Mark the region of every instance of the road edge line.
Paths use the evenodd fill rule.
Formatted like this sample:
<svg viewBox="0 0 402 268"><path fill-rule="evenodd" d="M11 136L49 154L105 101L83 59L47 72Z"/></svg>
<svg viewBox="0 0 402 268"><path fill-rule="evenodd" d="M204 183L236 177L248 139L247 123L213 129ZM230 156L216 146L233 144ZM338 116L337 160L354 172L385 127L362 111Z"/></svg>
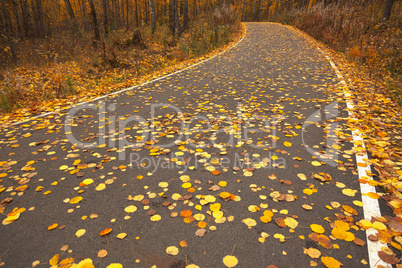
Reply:
<svg viewBox="0 0 402 268"><path fill-rule="evenodd" d="M381 217L381 213L378 200L371 198L367 195L370 192L376 193L375 187L370 185L367 183L364 184L359 182L363 207L364 218L369 221L371 221L372 217ZM378 254L382 247L388 247L387 244L381 243L380 240L376 241L372 241L368 238L370 234L376 235L376 231L373 227L369 229L366 229L366 236L369 259L369 264L371 268L374 268L380 265L391 268L391 265L382 261ZM343 87L343 91L346 102L349 119L353 117L351 111L356 110L352 102L352 95L348 86L338 68L329 56L318 46L317 50L322 53L335 72ZM360 153L355 153L356 159L356 163L364 163L364 159L368 159L366 148L360 131L355 127L352 132L354 147L357 149L359 142L364 151ZM373 180L372 176L366 174L371 173L371 169L370 165L366 165L365 167L357 166L359 180L364 176L370 178L367 180Z"/></svg>
<svg viewBox="0 0 402 268"><path fill-rule="evenodd" d="M244 33L241 39L237 42L228 48L222 51L215 55L196 63L163 76L158 77L151 80L138 85L133 86L125 88L115 92L112 92L88 101L76 103L70 107L63 109L58 112L64 111L66 111L81 105L90 103L106 98L110 96L117 95L136 88L141 87L166 78L175 75L206 62L215 58L232 49L242 42L245 38L247 34L247 28L244 24ZM19 125L40 118L50 115L58 113L54 111L50 112L47 112L36 116L30 117L14 123L6 127L11 127Z"/></svg>

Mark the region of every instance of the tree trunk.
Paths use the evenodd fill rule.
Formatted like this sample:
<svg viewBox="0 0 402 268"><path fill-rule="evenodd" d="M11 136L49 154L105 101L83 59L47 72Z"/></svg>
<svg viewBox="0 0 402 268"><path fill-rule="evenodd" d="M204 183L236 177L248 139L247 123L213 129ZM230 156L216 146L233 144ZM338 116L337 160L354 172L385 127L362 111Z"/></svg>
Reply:
<svg viewBox="0 0 402 268"><path fill-rule="evenodd" d="M263 20L262 19L262 0L259 0L259 21Z"/></svg>
<svg viewBox="0 0 402 268"><path fill-rule="evenodd" d="M66 8L70 18L73 25L74 31L77 33L79 33L79 29L77 21L73 10L71 4L69 0L64 0Z"/></svg>
<svg viewBox="0 0 402 268"><path fill-rule="evenodd" d="M279 10L279 0L276 0L275 10L275 14L277 17Z"/></svg>
<svg viewBox="0 0 402 268"><path fill-rule="evenodd" d="M244 22L245 22L246 13L245 12L246 0L243 0L242 7L242 14L241 21Z"/></svg>
<svg viewBox="0 0 402 268"><path fill-rule="evenodd" d="M149 0L149 4L151 19L151 28L152 34L154 34L156 29L156 17L155 13L154 4L153 0Z"/></svg>
<svg viewBox="0 0 402 268"><path fill-rule="evenodd" d="M108 5L108 0L102 0L103 19L103 23L105 34L106 37L109 33L109 26L107 13Z"/></svg>
<svg viewBox="0 0 402 268"><path fill-rule="evenodd" d="M139 19L138 4L138 0L135 0L135 5L136 19L136 27L139 27Z"/></svg>
<svg viewBox="0 0 402 268"><path fill-rule="evenodd" d="M5 0L1 0L1 5L4 19L6 36L7 38L8 45L10 49L12 55L12 59L14 63L17 63L17 56L15 50L15 46L11 36L11 29L12 27L10 19L6 6Z"/></svg>
<svg viewBox="0 0 402 268"><path fill-rule="evenodd" d="M86 19L87 14L85 0L82 0L81 6L82 8L82 15L83 27L86 32L86 27L87 17Z"/></svg>
<svg viewBox="0 0 402 268"><path fill-rule="evenodd" d="M193 11L193 21L197 16L197 0L194 0L193 9L194 13Z"/></svg>
<svg viewBox="0 0 402 268"><path fill-rule="evenodd" d="M179 14L178 9L178 5L177 0L174 0L174 5L175 21L175 30L176 34L180 37L182 33L182 30L180 22Z"/></svg>
<svg viewBox="0 0 402 268"><path fill-rule="evenodd" d="M383 15L382 21L384 22L388 20L389 20L389 19L391 15L392 8L394 1L395 0L387 0L386 3Z"/></svg>
<svg viewBox="0 0 402 268"><path fill-rule="evenodd" d="M45 25L43 8L42 4L42 0L35 0L36 12L37 12L38 28L38 36L43 38L46 36L46 32Z"/></svg>
<svg viewBox="0 0 402 268"><path fill-rule="evenodd" d="M175 0L169 0L169 27L173 35L175 35L175 3L174 5Z"/></svg>
<svg viewBox="0 0 402 268"><path fill-rule="evenodd" d="M20 12L18 4L16 1L17 0L12 0L12 4L13 10L14 15L17 27L18 34L17 36L23 39L24 39L24 32L21 20Z"/></svg>
<svg viewBox="0 0 402 268"><path fill-rule="evenodd" d="M255 20L256 6L256 4L257 0L254 0L253 3L252 19L253 23Z"/></svg>
<svg viewBox="0 0 402 268"><path fill-rule="evenodd" d="M183 0L183 31L187 30L188 28L189 19L188 8L188 0Z"/></svg>
<svg viewBox="0 0 402 268"><path fill-rule="evenodd" d="M129 28L129 0L126 0L126 29L128 32Z"/></svg>
<svg viewBox="0 0 402 268"><path fill-rule="evenodd" d="M32 14L29 7L27 0L20 0L20 4L21 6L23 27L25 32L25 36L29 37L33 37L35 32L35 30L33 27L34 23L33 22Z"/></svg>
<svg viewBox="0 0 402 268"><path fill-rule="evenodd" d="M89 4L90 4L91 14L92 22L94 29L95 35L95 39L98 41L100 41L100 36L98 24L96 14L95 8L93 0L88 0Z"/></svg>

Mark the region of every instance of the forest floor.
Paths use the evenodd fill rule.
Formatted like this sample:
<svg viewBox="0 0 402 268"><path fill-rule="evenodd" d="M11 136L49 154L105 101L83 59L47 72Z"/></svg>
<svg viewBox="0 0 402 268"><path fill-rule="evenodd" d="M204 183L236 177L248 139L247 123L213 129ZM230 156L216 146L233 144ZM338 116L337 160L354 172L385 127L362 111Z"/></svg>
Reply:
<svg viewBox="0 0 402 268"><path fill-rule="evenodd" d="M244 29L240 23L213 27L206 19L202 19L197 22L197 27L192 27L179 39L173 38L169 33L169 29L165 26L161 26L156 33L152 35L149 28L141 28L143 43L135 45L129 43L133 31L113 31L106 41L98 45L95 50L89 41L90 37L81 39L67 34L53 36L39 42L26 41L19 44L20 56L20 62L16 67L0 66L0 126L6 126L20 121L32 116L49 112L59 112L70 107L79 102L90 101L95 98L150 81L154 78L174 72L213 56L227 49L241 38L244 33Z"/></svg>

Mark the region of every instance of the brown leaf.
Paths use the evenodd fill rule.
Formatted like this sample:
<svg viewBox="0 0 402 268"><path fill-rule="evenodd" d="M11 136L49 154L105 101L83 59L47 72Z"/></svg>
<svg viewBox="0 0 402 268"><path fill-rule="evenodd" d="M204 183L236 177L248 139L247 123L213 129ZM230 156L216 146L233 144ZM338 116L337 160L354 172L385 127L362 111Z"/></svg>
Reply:
<svg viewBox="0 0 402 268"><path fill-rule="evenodd" d="M395 264L399 263L399 259L397 258L396 258L395 254L389 255L391 254L388 254L383 251L379 251L378 254L379 257L385 262L391 264Z"/></svg>
<svg viewBox="0 0 402 268"><path fill-rule="evenodd" d="M324 235L318 235L318 241L319 245L320 245L325 248L327 249L331 249L333 245L332 244L332 243L328 237Z"/></svg>
<svg viewBox="0 0 402 268"><path fill-rule="evenodd" d="M285 220L282 218L276 218L275 221L278 226L284 228L282 227L287 227L285 223Z"/></svg>
<svg viewBox="0 0 402 268"><path fill-rule="evenodd" d="M150 200L148 199L144 199L140 202L144 205L148 205L150 202Z"/></svg>
<svg viewBox="0 0 402 268"><path fill-rule="evenodd" d="M196 235L200 237L203 237L205 235L206 231L205 229L199 229L195 232L195 236Z"/></svg>
<svg viewBox="0 0 402 268"><path fill-rule="evenodd" d="M149 210L148 210L146 214L149 216L152 216L156 214L158 212L152 209L151 209Z"/></svg>
<svg viewBox="0 0 402 268"><path fill-rule="evenodd" d="M376 235L370 234L368 237L369 240L373 242L375 242L379 240L379 239Z"/></svg>
<svg viewBox="0 0 402 268"><path fill-rule="evenodd" d="M162 205L163 206L167 207L171 205L171 202L167 201L165 202L163 202Z"/></svg>
<svg viewBox="0 0 402 268"><path fill-rule="evenodd" d="M354 243L357 245L362 247L363 246L367 243L361 239L357 238L355 238L353 242Z"/></svg>
<svg viewBox="0 0 402 268"><path fill-rule="evenodd" d="M9 203L14 199L10 198L7 198L3 199L0 203L0 205L4 205Z"/></svg>

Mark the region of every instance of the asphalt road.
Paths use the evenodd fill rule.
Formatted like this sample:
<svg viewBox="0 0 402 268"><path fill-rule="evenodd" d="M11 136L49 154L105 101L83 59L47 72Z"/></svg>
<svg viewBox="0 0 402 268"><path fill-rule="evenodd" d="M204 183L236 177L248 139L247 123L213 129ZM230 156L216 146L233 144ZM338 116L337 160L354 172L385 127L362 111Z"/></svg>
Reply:
<svg viewBox="0 0 402 268"><path fill-rule="evenodd" d="M189 264L205 267L224 267L223 258L228 255L235 256L238 261L237 267L265 267L272 265L279 267L324 267L321 257L332 257L347 267L365 267L368 261L367 244L360 246L351 241L330 237L333 227L347 225L348 240L365 239L365 232L355 225L363 216L350 133L343 125L343 118L347 116L344 103L337 101L338 95L334 94L339 82L330 65L318 51L292 30L278 24L248 23L246 37L237 46L215 58L182 72L121 94L77 107L62 114L53 115L0 131L0 201L12 197L12 202L2 204L6 210L0 215L2 222L15 208L25 208L18 219L6 225L0 225L0 262L5 267L31 267L36 260L42 264L37 267L47 267L52 256L59 254L61 259L74 258L75 264L86 258L92 259L96 267L106 267L113 262L128 267L184 267ZM312 224L322 225L324 232L319 243L311 228ZM311 258L303 250L316 247L322 255L318 258ZM171 246L177 247L178 255L167 254L166 249ZM99 259L98 252L104 248L108 256ZM111 233L101 236L100 231L111 228ZM83 228L86 232L80 238L75 234ZM59 224L53 231L47 228L55 223ZM122 239L115 237L121 233L128 234Z"/></svg>

